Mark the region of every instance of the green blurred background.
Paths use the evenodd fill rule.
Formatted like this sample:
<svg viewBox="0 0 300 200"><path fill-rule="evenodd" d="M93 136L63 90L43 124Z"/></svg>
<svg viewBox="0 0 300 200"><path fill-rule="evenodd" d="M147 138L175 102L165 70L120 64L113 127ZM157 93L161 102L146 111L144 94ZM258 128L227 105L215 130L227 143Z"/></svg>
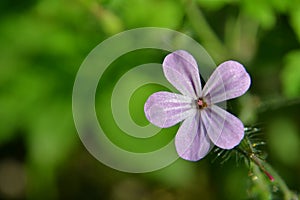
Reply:
<svg viewBox="0 0 300 200"><path fill-rule="evenodd" d="M267 143L265 150L268 155L267 160L277 171L292 190L300 191L300 125L299 121L300 101L300 2L296 0L124 0L17 0L13 1L5 0L0 2L0 106L0 199L100 199L123 200L147 200L240 199L266 199L268 193L255 185L249 176L249 169L241 162L238 166L233 158L221 165L222 158L212 162L216 155L212 154L199 162L188 162L180 159L170 166L155 172L143 174L132 174L120 172L105 166L92 157L83 146L76 132L72 116L72 89L77 71L88 53L102 41L121 31L144 26L165 27L179 31L192 37L205 47L217 64L229 59L234 59L244 64L253 80L250 91L240 98L229 102L229 110L239 116L246 125L257 125L262 128L262 136ZM151 62L161 63L166 52L148 49L132 52L116 61L107 71L102 80L104 87L97 92L97 112L106 120L104 124L113 141L120 146L139 152L156 149L168 142L176 133L178 126L165 130L166 134L160 134L160 139L144 142L126 137L118 129L113 121L109 104L112 88L120 76L136 65ZM131 99L130 109L133 120L142 125L147 124L143 111L143 105L149 94L164 88L156 85L148 85L139 89ZM281 199L279 192L274 189L274 197Z"/></svg>

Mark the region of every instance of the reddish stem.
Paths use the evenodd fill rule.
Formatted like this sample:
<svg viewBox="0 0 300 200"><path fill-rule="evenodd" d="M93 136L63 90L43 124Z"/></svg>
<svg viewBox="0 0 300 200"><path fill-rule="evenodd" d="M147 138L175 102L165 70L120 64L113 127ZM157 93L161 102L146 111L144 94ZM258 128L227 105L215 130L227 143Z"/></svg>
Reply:
<svg viewBox="0 0 300 200"><path fill-rule="evenodd" d="M261 163L259 159L259 158L256 157L255 154L250 154L250 157L254 162L266 175L270 180L271 181L273 182L275 180L273 176L269 173Z"/></svg>

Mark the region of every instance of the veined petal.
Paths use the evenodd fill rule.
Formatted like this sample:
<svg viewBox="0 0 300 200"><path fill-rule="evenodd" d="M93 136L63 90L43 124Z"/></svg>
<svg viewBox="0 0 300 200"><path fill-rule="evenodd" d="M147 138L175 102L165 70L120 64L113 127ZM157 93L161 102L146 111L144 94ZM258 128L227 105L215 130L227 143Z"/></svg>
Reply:
<svg viewBox="0 0 300 200"><path fill-rule="evenodd" d="M198 112L194 114L196 115L191 116L184 121L180 127L176 135L175 140L175 144L177 152L181 158L192 161L196 161L201 159L206 156L211 148L211 142L208 136L204 126L200 119L200 112Z"/></svg>
<svg viewBox="0 0 300 200"><path fill-rule="evenodd" d="M192 55L187 52L182 50L178 50L166 56L163 62L163 69L165 76L170 83L180 92L184 95L192 97L195 99L199 96L201 92L201 88L200 77L196 60L194 59Z"/></svg>
<svg viewBox="0 0 300 200"><path fill-rule="evenodd" d="M164 128L172 126L192 115L196 112L194 100L190 97L168 92L158 92L151 95L147 100L144 106L144 111L147 118L151 123L159 127Z"/></svg>
<svg viewBox="0 0 300 200"><path fill-rule="evenodd" d="M216 69L208 80L203 89L203 96L207 102L207 103L212 104L224 101L230 99L235 98L242 95L249 89L251 82L250 76L249 75L241 64L235 61L226 61L217 67Z"/></svg>
<svg viewBox="0 0 300 200"><path fill-rule="evenodd" d="M201 119L203 122L207 131L209 137L214 144L219 147L225 149L231 149L240 143L240 142L244 136L244 126L242 122L236 117L225 110L215 105L212 105L212 106L204 109L201 113Z"/></svg>

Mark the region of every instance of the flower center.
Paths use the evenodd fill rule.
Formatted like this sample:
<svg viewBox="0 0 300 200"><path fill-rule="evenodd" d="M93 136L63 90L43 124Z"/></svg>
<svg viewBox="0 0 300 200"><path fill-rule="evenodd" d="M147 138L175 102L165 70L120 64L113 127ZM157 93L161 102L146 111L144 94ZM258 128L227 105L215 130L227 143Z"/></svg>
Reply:
<svg viewBox="0 0 300 200"><path fill-rule="evenodd" d="M207 107L207 103L202 99L204 98L199 98L197 101L197 105L199 109L202 109Z"/></svg>

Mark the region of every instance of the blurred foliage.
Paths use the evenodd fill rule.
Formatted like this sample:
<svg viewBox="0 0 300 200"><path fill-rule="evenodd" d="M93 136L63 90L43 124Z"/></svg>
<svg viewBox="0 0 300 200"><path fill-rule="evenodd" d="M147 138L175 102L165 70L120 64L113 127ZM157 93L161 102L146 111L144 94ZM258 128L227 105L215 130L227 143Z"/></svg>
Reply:
<svg viewBox="0 0 300 200"><path fill-rule="evenodd" d="M281 118L279 117L278 119L274 119L270 124L270 128L269 145L274 148L273 149L272 154L278 158L283 164L293 166L297 161L298 155L299 157L298 152L300 152L300 137L297 132L297 128L295 124L290 120L285 118ZM288 148L285 147L290 147Z"/></svg>
<svg viewBox="0 0 300 200"><path fill-rule="evenodd" d="M288 53L285 58L285 67L282 71L281 77L283 84L283 91L286 96L290 98L295 98L299 96L300 92L300 51L292 51Z"/></svg>
<svg viewBox="0 0 300 200"><path fill-rule="evenodd" d="M179 160L167 168L147 174L130 174L119 172L102 165L89 154L81 143L76 132L72 117L72 88L76 73L85 57L97 44L116 33L132 28L147 26L171 28L187 34L199 41L207 50L217 63L230 59L236 59L245 65L253 80L250 92L239 100L229 101L229 109L240 115L243 121L252 125L258 123L267 128L265 136L268 144L269 161L278 171L292 189L300 191L299 123L300 71L300 2L296 0L164 0L45 0L13 1L5 0L0 2L0 67L0 199L67 199L71 198L131 200L138 199L236 199L265 199L246 189L251 181L244 165L236 166L233 160L222 165L210 162L214 154L196 163ZM134 66L151 61L161 62L166 52L144 51L135 52L111 66L102 79L104 87L97 90L97 109L98 115L114 143L134 151L141 152L154 149L164 145L175 135L177 127L173 127L146 141L136 140L122 133L113 121L109 103L113 86L121 75ZM139 124L145 124L142 107L147 95L162 88L156 85L148 85L135 92L131 99L130 110L133 119Z"/></svg>

